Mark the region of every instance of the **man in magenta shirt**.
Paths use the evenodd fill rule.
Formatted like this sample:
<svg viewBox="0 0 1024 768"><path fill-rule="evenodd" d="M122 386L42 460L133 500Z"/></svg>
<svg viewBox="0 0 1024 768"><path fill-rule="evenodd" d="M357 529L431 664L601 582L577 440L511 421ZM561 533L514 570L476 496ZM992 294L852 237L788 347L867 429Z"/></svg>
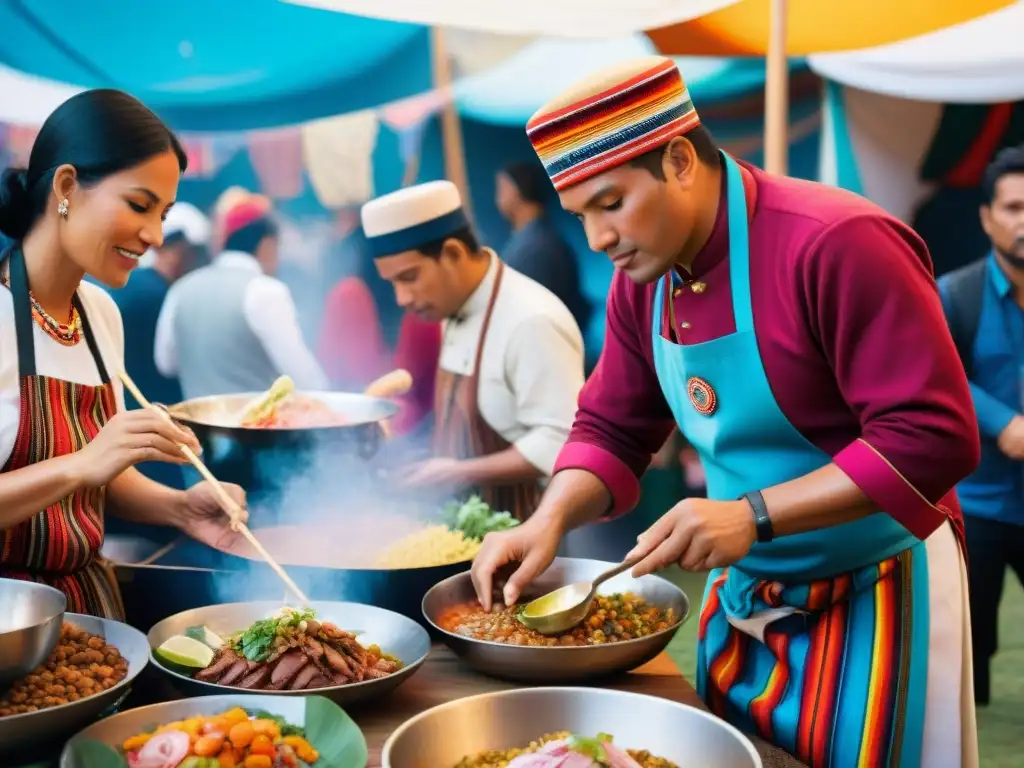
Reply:
<svg viewBox="0 0 1024 768"><path fill-rule="evenodd" d="M474 583L484 607L491 607L495 570L511 562L521 563L503 589L508 604L552 562L562 534L575 527L629 511L639 499L639 478L676 424L699 454L707 475L708 499L684 499L642 535L634 551L637 576L677 563L688 570L712 570L699 619L697 688L714 712L816 766L894 765L972 766L978 763L969 657L970 643L960 509L953 489L978 463L979 441L967 384L944 320L927 249L913 231L866 200L838 189L764 173L719 151L700 121L674 62L652 56L605 70L540 109L526 130L566 209L580 218L592 250L605 252L617 267L607 301L606 348L580 396L576 421L538 511L518 529L488 537L473 566Z"/></svg>

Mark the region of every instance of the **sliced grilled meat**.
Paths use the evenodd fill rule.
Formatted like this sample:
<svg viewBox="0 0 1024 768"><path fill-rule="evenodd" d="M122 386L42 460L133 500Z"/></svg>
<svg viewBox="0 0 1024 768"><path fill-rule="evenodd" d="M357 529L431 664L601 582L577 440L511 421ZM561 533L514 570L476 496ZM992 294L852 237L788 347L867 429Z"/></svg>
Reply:
<svg viewBox="0 0 1024 768"><path fill-rule="evenodd" d="M287 688L290 690L299 690L306 689L314 678L322 676L316 664L311 662L305 665L292 680L288 683Z"/></svg>
<svg viewBox="0 0 1024 768"><path fill-rule="evenodd" d="M270 682L267 687L271 689L278 690L284 689L293 678L305 667L309 665L309 660L301 651L290 650L281 657L273 668Z"/></svg>
<svg viewBox="0 0 1024 768"><path fill-rule="evenodd" d="M239 656L233 651L229 649L224 649L218 651L210 665L195 674L195 679L205 682L215 682L230 668L237 662L241 660Z"/></svg>
<svg viewBox="0 0 1024 768"><path fill-rule="evenodd" d="M228 686L234 685L250 672L250 663L244 659L239 657L235 663L216 683Z"/></svg>
<svg viewBox="0 0 1024 768"><path fill-rule="evenodd" d="M325 645L324 648L326 662L334 672L339 673L347 677L352 677L354 673L352 667L342 654L338 652L335 648Z"/></svg>
<svg viewBox="0 0 1024 768"><path fill-rule="evenodd" d="M306 690L326 687L334 685L333 681L328 677L318 673L305 687Z"/></svg>
<svg viewBox="0 0 1024 768"><path fill-rule="evenodd" d="M246 689L260 689L265 688L270 679L271 674L271 670L269 666L264 664L248 674L235 686Z"/></svg>

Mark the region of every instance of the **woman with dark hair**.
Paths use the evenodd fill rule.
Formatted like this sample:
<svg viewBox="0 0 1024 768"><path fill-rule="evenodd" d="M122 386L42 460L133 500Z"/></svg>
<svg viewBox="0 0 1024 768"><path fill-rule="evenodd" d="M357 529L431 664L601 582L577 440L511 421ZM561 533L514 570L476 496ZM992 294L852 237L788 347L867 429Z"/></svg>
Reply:
<svg viewBox="0 0 1024 768"><path fill-rule="evenodd" d="M91 90L72 97L51 114L39 131L26 169L6 169L0 179L0 230L14 242L0 257L0 488L0 576L48 583L66 593L69 611L123 619L123 608L111 567L99 556L107 511L135 522L174 526L212 547L229 548L234 537L210 487L203 483L187 491L176 491L146 478L133 467L148 460L184 464L178 444L200 449L194 435L149 410L125 410L117 371L123 364L124 333L120 314L107 292L82 280L86 274L112 288L124 286L145 250L161 246L163 219L174 202L186 157L177 139L155 114L129 95L115 90ZM229 492L244 503L243 490L230 486Z"/></svg>

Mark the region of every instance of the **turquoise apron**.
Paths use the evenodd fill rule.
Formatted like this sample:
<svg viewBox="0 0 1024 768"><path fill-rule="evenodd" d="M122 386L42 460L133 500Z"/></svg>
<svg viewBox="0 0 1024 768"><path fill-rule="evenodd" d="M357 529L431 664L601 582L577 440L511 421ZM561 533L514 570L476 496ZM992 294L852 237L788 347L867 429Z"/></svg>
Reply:
<svg viewBox="0 0 1024 768"><path fill-rule="evenodd" d="M921 751L928 649L928 572L924 545L887 514L877 513L857 521L754 545L748 555L733 567L711 572L700 616L697 677L699 693L719 715L777 745L813 766L918 765ZM675 273L659 282L654 299L652 331L655 368L665 396L683 434L700 455L706 474L709 499L728 500L797 478L831 463L831 457L804 438L784 415L774 397L761 360L751 306L747 204L739 165L723 152L726 172L730 278L736 333L703 343L680 346L661 337L665 283L677 280Z"/></svg>

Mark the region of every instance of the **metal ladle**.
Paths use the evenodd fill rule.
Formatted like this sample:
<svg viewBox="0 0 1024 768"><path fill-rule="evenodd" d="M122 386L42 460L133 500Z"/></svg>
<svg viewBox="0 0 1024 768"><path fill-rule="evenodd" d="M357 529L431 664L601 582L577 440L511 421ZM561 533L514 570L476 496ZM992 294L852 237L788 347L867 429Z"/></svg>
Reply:
<svg viewBox="0 0 1024 768"><path fill-rule="evenodd" d="M545 635L556 635L573 628L585 619L599 587L604 582L633 567L642 560L643 556L637 556L627 560L597 576L592 582L577 582L557 589L528 603L518 614L518 620L527 627Z"/></svg>

